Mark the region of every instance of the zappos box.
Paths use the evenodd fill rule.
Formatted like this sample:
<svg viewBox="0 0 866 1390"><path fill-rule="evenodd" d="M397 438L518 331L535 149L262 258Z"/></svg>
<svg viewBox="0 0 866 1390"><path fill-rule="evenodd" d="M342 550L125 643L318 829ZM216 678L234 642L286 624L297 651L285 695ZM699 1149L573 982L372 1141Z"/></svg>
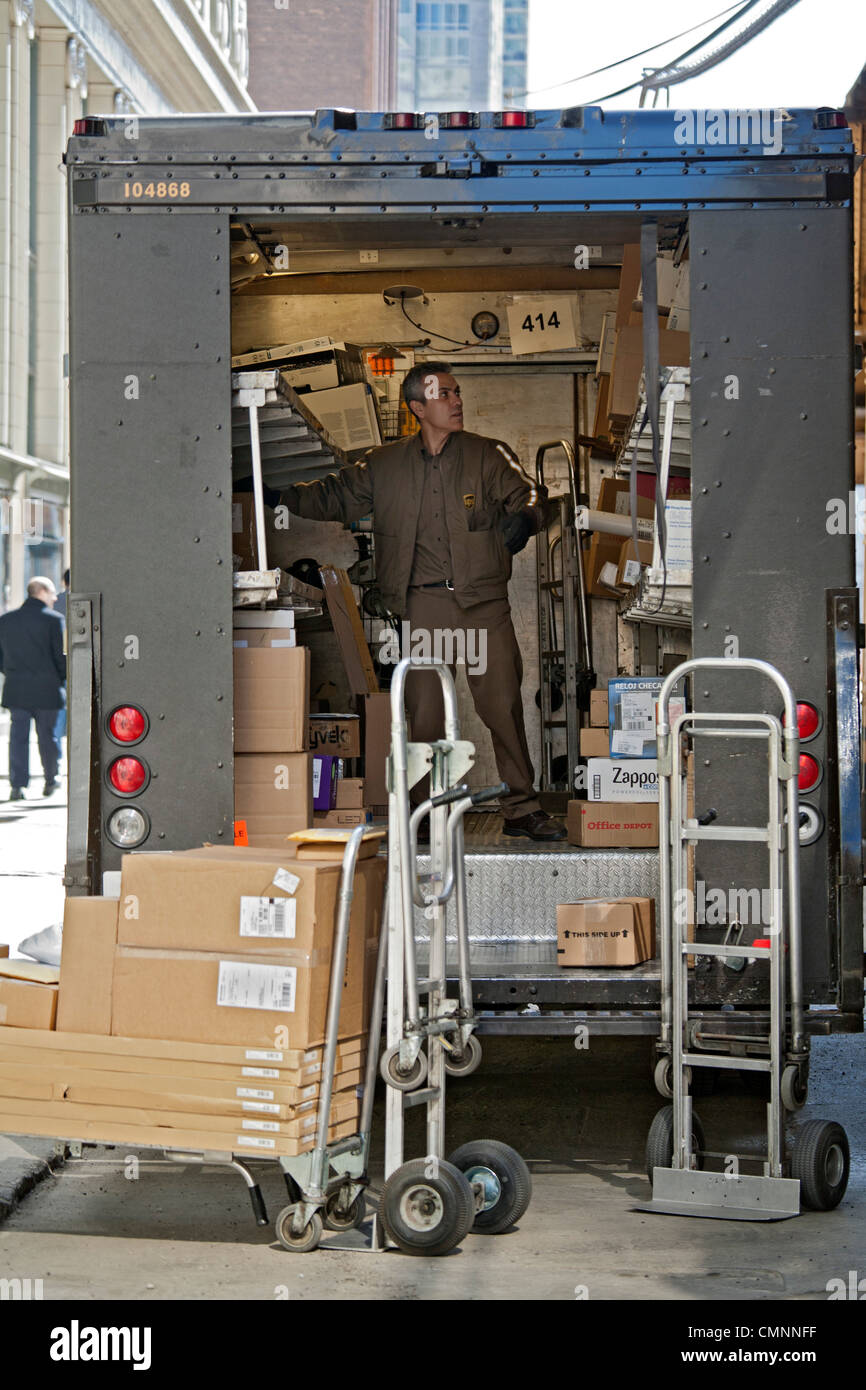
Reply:
<svg viewBox="0 0 866 1390"><path fill-rule="evenodd" d="M587 762L587 796L590 801L652 801L658 801L658 764L656 759L633 759L589 758Z"/></svg>

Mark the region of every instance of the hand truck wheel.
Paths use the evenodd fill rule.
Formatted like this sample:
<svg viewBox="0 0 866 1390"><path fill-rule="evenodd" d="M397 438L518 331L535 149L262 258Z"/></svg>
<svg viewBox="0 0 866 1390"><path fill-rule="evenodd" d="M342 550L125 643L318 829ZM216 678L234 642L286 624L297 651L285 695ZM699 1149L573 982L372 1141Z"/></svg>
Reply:
<svg viewBox="0 0 866 1390"><path fill-rule="evenodd" d="M411 1091L420 1086L426 1078L428 1069L427 1058L423 1051L419 1053L410 1070L404 1071L399 1068L399 1044L383 1053L380 1063L380 1073L387 1084L401 1091Z"/></svg>
<svg viewBox="0 0 866 1390"><path fill-rule="evenodd" d="M325 1229L336 1232L346 1231L359 1228L364 1222L366 1215L366 1203L364 1193L359 1193L349 1207L343 1210L338 1206L340 1195L340 1191L330 1194L325 1203L323 1218Z"/></svg>
<svg viewBox="0 0 866 1390"><path fill-rule="evenodd" d="M444 1049L444 1067L447 1074L455 1078L466 1077L474 1073L480 1065L482 1060L482 1050L480 1042L473 1033L469 1037L463 1053L458 1057L455 1053Z"/></svg>
<svg viewBox="0 0 866 1390"><path fill-rule="evenodd" d="M285 1249L298 1253L305 1253L313 1250L319 1245L323 1230L323 1222L320 1213L316 1212L301 1232L295 1232L292 1224L296 1208L294 1204L283 1209L276 1218L275 1229L277 1237Z"/></svg>
<svg viewBox="0 0 866 1390"><path fill-rule="evenodd" d="M532 1191L531 1177L527 1165L519 1154L509 1146L497 1141L482 1140L465 1144L451 1154L448 1161L462 1171L471 1185L480 1184L483 1189L480 1206L476 1207L473 1231L478 1233L499 1234L514 1226L524 1215L530 1203Z"/></svg>
<svg viewBox="0 0 866 1390"><path fill-rule="evenodd" d="M791 1161L791 1176L800 1180L801 1205L813 1210L826 1211L835 1208L841 1201L847 1187L850 1164L849 1144L845 1131L838 1123L812 1119L803 1125L796 1134Z"/></svg>
<svg viewBox="0 0 866 1390"><path fill-rule="evenodd" d="M673 1106L669 1105L661 1108L655 1115L649 1130L646 1147L646 1167L647 1175L651 1184L653 1179L653 1171L655 1167L671 1168L673 1163L674 1142L673 1125ZM694 1168L700 1171L703 1167L703 1152L705 1145L703 1128L697 1116L692 1113L692 1163Z"/></svg>
<svg viewBox="0 0 866 1390"><path fill-rule="evenodd" d="M806 1076L799 1065L791 1064L784 1068L781 1075L780 1090L782 1103L785 1109L791 1112L799 1111L806 1102L808 1091L808 1084Z"/></svg>
<svg viewBox="0 0 866 1390"><path fill-rule="evenodd" d="M475 1219L475 1198L473 1190L463 1173L447 1161L430 1157L411 1160L395 1171L387 1181L382 1194L381 1211L386 1233L404 1254L419 1256L435 1256L447 1254L466 1237Z"/></svg>
<svg viewBox="0 0 866 1390"><path fill-rule="evenodd" d="M673 1062L669 1056L662 1056L656 1064L653 1077L656 1090L664 1099L671 1100L673 1096ZM684 1066L683 1073L686 1082L691 1088L692 1076L691 1067Z"/></svg>

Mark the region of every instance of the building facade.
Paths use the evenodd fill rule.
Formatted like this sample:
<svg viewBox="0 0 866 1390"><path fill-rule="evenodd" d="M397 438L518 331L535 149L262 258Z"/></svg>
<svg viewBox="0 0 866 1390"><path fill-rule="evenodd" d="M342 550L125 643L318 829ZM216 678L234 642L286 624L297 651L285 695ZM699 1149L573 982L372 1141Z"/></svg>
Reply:
<svg viewBox="0 0 866 1390"><path fill-rule="evenodd" d="M522 104L520 93L526 91L528 0L399 0L397 74L397 104L400 109L430 111L460 108L482 110Z"/></svg>
<svg viewBox="0 0 866 1390"><path fill-rule="evenodd" d="M248 0L250 59L249 91L260 111L312 110L331 107L345 107L361 110L390 109L393 104L397 32L397 0L288 0Z"/></svg>
<svg viewBox="0 0 866 1390"><path fill-rule="evenodd" d="M247 0L23 0L0 0L0 611L21 604L29 577L46 572L58 586L66 561L68 481L66 202L66 179L61 157L75 120L87 114L254 110L248 90Z"/></svg>

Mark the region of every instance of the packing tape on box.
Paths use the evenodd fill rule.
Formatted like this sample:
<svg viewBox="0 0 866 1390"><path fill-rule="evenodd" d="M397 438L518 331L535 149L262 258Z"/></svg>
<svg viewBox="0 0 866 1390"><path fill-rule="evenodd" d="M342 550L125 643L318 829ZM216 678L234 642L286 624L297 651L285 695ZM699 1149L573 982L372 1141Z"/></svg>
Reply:
<svg viewBox="0 0 866 1390"><path fill-rule="evenodd" d="M266 954L220 952L120 946L116 948L117 956L150 959L157 955L162 959L223 961L234 964L268 964L314 967L330 963L331 953L329 948L322 948L307 952L294 948L283 948L275 945L271 955L279 955L279 960L270 960Z"/></svg>

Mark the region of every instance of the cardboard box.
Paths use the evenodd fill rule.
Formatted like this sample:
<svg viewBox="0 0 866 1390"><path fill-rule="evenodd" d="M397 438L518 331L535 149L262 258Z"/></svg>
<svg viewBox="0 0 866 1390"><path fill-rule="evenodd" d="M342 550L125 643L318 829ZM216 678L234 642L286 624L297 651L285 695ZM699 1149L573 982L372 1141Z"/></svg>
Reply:
<svg viewBox="0 0 866 1390"><path fill-rule="evenodd" d="M387 805L389 795L386 774L386 761L390 754L391 715L390 692L379 692L365 695L363 699L364 705L364 766L366 793L369 805Z"/></svg>
<svg viewBox="0 0 866 1390"><path fill-rule="evenodd" d="M104 897L66 897L64 914L57 1023L59 1029L69 1032L110 1035L111 1030L111 997L114 953L117 938L118 900Z"/></svg>
<svg viewBox="0 0 866 1390"><path fill-rule="evenodd" d="M658 807L656 803L603 802L578 800L568 802L567 817L567 835L570 843L583 847L657 847L659 838Z"/></svg>
<svg viewBox="0 0 866 1390"><path fill-rule="evenodd" d="M309 716L309 750L316 753L337 755L342 758L353 758L361 755L360 724L360 716L351 714L320 714Z"/></svg>
<svg viewBox="0 0 866 1390"><path fill-rule="evenodd" d="M0 981L0 1024L13 1028L36 1029L53 1029L55 1025L58 993L58 986L2 977Z"/></svg>
<svg viewBox="0 0 866 1390"><path fill-rule="evenodd" d="M595 689L590 692L590 724L594 727L603 727L607 730L609 725L608 694L606 689Z"/></svg>
<svg viewBox="0 0 866 1390"><path fill-rule="evenodd" d="M304 404L309 408L337 445L347 451L369 448L380 444L381 440L373 393L367 381L326 390L321 390L304 397Z"/></svg>
<svg viewBox="0 0 866 1390"><path fill-rule="evenodd" d="M263 647L292 648L297 645L297 637L293 628L279 629L247 629L235 629L233 636L233 648L259 648Z"/></svg>
<svg viewBox="0 0 866 1390"><path fill-rule="evenodd" d="M592 758L587 761L587 797L593 801L658 801L658 771L656 759L630 759Z"/></svg>
<svg viewBox="0 0 866 1390"><path fill-rule="evenodd" d="M272 955L286 949L295 955L329 956L336 916L340 875L338 866L299 863L292 845L285 852L228 846L176 852L147 851L123 856L120 912L118 919L118 945L171 951L220 952ZM356 868L351 923L379 910L383 875L375 860L361 861Z"/></svg>
<svg viewBox="0 0 866 1390"><path fill-rule="evenodd" d="M622 898L613 900L593 899L557 905L557 929L558 935L557 958L560 966L635 966L655 955L655 901L649 898Z"/></svg>
<svg viewBox="0 0 866 1390"><path fill-rule="evenodd" d="M260 569L254 503L253 493L238 493L232 495L232 552L241 562L235 567L243 572ZM268 531L273 518L273 511L266 506L264 511L266 531Z"/></svg>
<svg viewBox="0 0 866 1390"><path fill-rule="evenodd" d="M336 792L336 810L357 810L365 807L365 784L363 778L340 778L337 783Z"/></svg>
<svg viewBox="0 0 866 1390"><path fill-rule="evenodd" d="M303 752L307 750L309 697L309 652L307 648L248 648L236 647L233 652L234 664L234 748L236 753L271 752Z"/></svg>
<svg viewBox="0 0 866 1390"><path fill-rule="evenodd" d="M8 958L9 954L9 948L8 944L0 944L0 959L4 958Z"/></svg>
<svg viewBox="0 0 866 1390"><path fill-rule="evenodd" d="M307 753L248 753L236 755L234 762L234 797L235 819L246 821L249 845L253 847L263 847L263 839L274 840L278 849L289 833L312 825L312 757Z"/></svg>
<svg viewBox="0 0 866 1390"><path fill-rule="evenodd" d="M637 758L656 759L657 698L665 679L661 677L615 677L608 680L609 729L610 733L610 756L616 759ZM672 718L684 712L685 706L684 696L671 696L668 712Z"/></svg>
<svg viewBox="0 0 866 1390"><path fill-rule="evenodd" d="M580 729L580 736L579 749L581 757L607 757L609 753L609 736L607 728L585 727Z"/></svg>
<svg viewBox="0 0 866 1390"><path fill-rule="evenodd" d="M314 950L286 949L268 956L163 950L119 946L115 955L112 1028L120 1037L161 1037L187 1041L201 1040L267 1048L279 1042L292 1049L324 1042L331 957L330 941ZM361 922L350 933L347 966L341 1000L341 1033L354 1033L363 1027L365 940Z"/></svg>
<svg viewBox="0 0 866 1390"><path fill-rule="evenodd" d="M357 808L333 809L324 814L318 814L314 816L313 821L314 827L326 827L351 828L371 822L372 816L367 808ZM306 857L299 849L299 857ZM339 853L342 857L342 846Z"/></svg>
<svg viewBox="0 0 866 1390"><path fill-rule="evenodd" d="M637 559L635 559L635 548L633 540L627 539L621 546L616 579L616 587L623 589L631 587L639 583L642 568L651 565L653 556L653 542L646 540L638 540L637 545Z"/></svg>
<svg viewBox="0 0 866 1390"><path fill-rule="evenodd" d="M615 327L619 328L625 325L637 299L641 280L640 251L639 241L623 245L623 255L616 309Z"/></svg>
<svg viewBox="0 0 866 1390"><path fill-rule="evenodd" d="M340 759L331 755L313 756L312 792L314 812L326 812L334 807L336 798L336 786L338 778Z"/></svg>

